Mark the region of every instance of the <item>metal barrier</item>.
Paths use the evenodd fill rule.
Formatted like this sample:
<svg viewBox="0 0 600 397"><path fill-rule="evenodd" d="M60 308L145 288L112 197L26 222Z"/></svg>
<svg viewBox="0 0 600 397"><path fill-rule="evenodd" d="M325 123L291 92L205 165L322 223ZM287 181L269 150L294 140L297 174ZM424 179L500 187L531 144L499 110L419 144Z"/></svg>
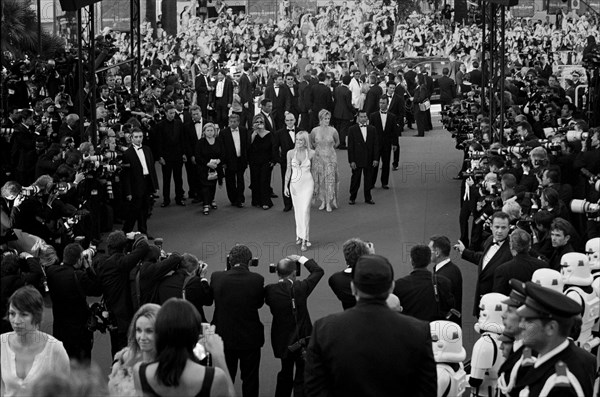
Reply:
<svg viewBox="0 0 600 397"><path fill-rule="evenodd" d="M578 92L582 89L586 90L585 89L589 86L587 84L583 85L583 84L581 85L576 87L575 92L575 104L576 108L579 108L579 97ZM581 96L584 98L585 98L585 96Z"/></svg>

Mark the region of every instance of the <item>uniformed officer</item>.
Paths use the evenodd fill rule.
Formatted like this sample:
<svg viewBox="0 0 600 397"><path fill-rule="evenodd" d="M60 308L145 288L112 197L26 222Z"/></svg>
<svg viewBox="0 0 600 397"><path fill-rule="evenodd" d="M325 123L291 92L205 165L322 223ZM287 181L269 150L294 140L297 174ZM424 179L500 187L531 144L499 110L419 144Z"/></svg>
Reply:
<svg viewBox="0 0 600 397"><path fill-rule="evenodd" d="M523 376L518 378L509 396L519 396L536 397L542 395L550 397L555 396L591 396L592 392L595 373L595 359L591 354L576 346L568 337L575 322L575 318L581 311L581 306L576 302L562 294L528 281L525 288L526 296L525 303L516 312L521 318L520 326L524 345L538 352L536 360L531 369Z"/></svg>
<svg viewBox="0 0 600 397"><path fill-rule="evenodd" d="M510 279L509 284L512 289L508 298L502 303L506 303L508 307L502 318L505 329L503 335L498 339L504 344L508 344L511 337L513 342L505 361L499 369L498 387L503 395L509 395L510 390L514 387L517 378L522 376L530 369L533 362L531 355L531 348L523 346L523 339L520 326L520 318L516 310L525 303L526 298L525 287L525 283L516 279Z"/></svg>

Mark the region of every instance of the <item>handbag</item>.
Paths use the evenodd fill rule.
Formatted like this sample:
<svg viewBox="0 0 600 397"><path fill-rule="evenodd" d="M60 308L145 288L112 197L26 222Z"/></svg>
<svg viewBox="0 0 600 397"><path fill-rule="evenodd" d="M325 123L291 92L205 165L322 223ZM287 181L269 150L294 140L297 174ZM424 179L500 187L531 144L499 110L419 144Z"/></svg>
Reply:
<svg viewBox="0 0 600 397"><path fill-rule="evenodd" d="M216 170L209 169L207 179L209 181L217 180L218 178L218 174Z"/></svg>
<svg viewBox="0 0 600 397"><path fill-rule="evenodd" d="M419 110L422 111L426 111L430 109L431 105L429 100L425 100L424 102L420 103L419 104Z"/></svg>

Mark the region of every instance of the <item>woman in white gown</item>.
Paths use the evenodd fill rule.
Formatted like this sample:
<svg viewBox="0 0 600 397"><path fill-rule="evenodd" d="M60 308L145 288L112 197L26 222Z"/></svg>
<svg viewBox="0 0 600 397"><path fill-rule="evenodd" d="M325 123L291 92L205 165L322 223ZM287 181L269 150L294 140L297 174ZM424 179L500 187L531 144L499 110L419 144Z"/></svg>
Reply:
<svg viewBox="0 0 600 397"><path fill-rule="evenodd" d="M312 173L312 164L315 151L311 149L309 136L306 131L301 131L296 135L295 142L295 148L287 152L287 169L285 177L285 185L284 194L289 197L291 195L293 205L295 213L297 244L301 244L301 250L305 252L310 245L309 236L309 230L311 203L313 198L314 184Z"/></svg>

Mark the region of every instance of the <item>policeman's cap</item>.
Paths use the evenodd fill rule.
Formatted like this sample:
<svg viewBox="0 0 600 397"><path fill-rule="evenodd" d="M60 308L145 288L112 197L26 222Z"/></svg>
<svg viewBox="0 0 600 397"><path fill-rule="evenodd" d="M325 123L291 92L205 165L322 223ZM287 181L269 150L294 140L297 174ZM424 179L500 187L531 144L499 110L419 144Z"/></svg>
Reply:
<svg viewBox="0 0 600 397"><path fill-rule="evenodd" d="M581 313L582 309L581 305L576 302L572 299L558 292L531 282L526 282L526 297L524 305L517 310L517 313L520 317L527 318L562 319L567 319Z"/></svg>
<svg viewBox="0 0 600 397"><path fill-rule="evenodd" d="M509 298L501 302L511 307L518 307L522 306L525 302L526 296L525 283L516 279L512 279L508 282L512 289L509 295Z"/></svg>

